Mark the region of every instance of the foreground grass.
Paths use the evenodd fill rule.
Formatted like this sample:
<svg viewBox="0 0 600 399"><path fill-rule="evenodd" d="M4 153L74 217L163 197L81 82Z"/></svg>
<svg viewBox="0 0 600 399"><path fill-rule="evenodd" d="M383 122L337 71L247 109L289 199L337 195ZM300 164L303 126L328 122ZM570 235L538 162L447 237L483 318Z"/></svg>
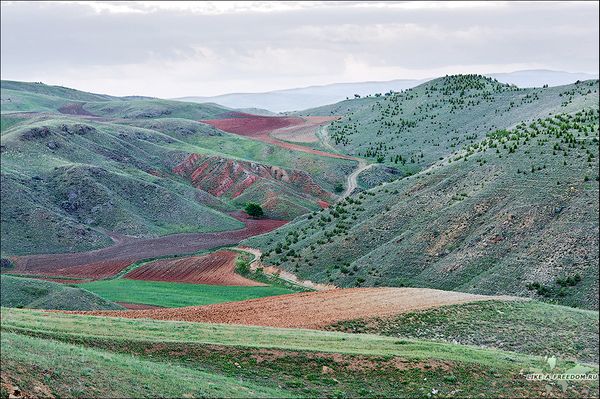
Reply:
<svg viewBox="0 0 600 399"><path fill-rule="evenodd" d="M533 301L487 301L447 306L402 314L392 318L375 318L367 320L344 321L330 326L329 330L363 333L372 333L390 336L440 340L450 342L489 347L542 356L554 356L598 364L598 341L599 327L598 312L577 309Z"/></svg>
<svg viewBox="0 0 600 399"><path fill-rule="evenodd" d="M94 391L96 387L124 387L137 390L134 395L124 392L109 392L114 396L183 396L180 392L172 393L182 379L182 390L192 396L241 396L254 390L254 396L285 396L284 390L289 394L306 397L426 397L434 392L441 397L477 396L484 391L488 397L537 397L546 391L546 383L528 381L520 374L543 366L543 359L514 353L450 344L360 334L260 327L96 317L16 309L2 309L3 369L21 388L36 386L27 370L38 370L45 376L45 385L60 388L61 396L107 396L106 391ZM553 383L549 385L555 396L597 396L597 384L589 382L570 382L565 391ZM192 386L186 381L189 376L199 377L198 372L209 375L202 382L218 381L215 375L222 377L224 392L202 391L213 386ZM99 371L82 369L81 362L72 362L73 358L89 363L82 353L98 359ZM224 391L233 379L238 381L243 394ZM556 370L563 371L571 368L576 364L559 360ZM72 385L82 390L78 393L63 390ZM141 367L142 372L132 376L131 368ZM115 359L116 365L103 363L103 359ZM271 393L252 384L274 388ZM174 373L159 374L167 367ZM44 360L48 355L54 363ZM149 386L155 391L144 391ZM118 374L113 383L113 373Z"/></svg>
<svg viewBox="0 0 600 399"><path fill-rule="evenodd" d="M234 378L217 375L163 362L154 362L123 354L104 351L56 341L3 332L1 337L2 353L2 369L12 381L18 381L21 389L29 389L38 397L53 395L64 397L266 397L289 397L284 390L263 387L249 382L244 382ZM46 370L43 374L32 373L32 370Z"/></svg>
<svg viewBox="0 0 600 399"><path fill-rule="evenodd" d="M295 291L281 287L261 286L252 287L232 286L223 286L149 281L122 279L103 280L77 285L83 288L111 301L120 302L152 305L166 307L177 307L212 304L216 303L237 301L291 293Z"/></svg>
<svg viewBox="0 0 600 399"><path fill-rule="evenodd" d="M412 359L423 359L432 358L504 367L518 363L525 366L535 365L539 359L530 356L513 353L480 349L473 347L436 342L402 339L372 335L297 329L271 328L267 327L164 321L145 319L131 319L100 317L8 308L2 308L2 329L17 332L21 331L40 332L52 337L73 336L92 338L109 338L113 340L128 340L164 343L171 342L181 342L260 348L275 348L289 350L299 350L385 356L389 355L400 356Z"/></svg>

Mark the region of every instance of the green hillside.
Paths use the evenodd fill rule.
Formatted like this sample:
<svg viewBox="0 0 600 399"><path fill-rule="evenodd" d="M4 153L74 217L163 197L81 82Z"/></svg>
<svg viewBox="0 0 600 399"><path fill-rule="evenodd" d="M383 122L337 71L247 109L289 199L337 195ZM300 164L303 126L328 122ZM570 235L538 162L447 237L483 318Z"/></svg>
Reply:
<svg viewBox="0 0 600 399"><path fill-rule="evenodd" d="M541 356L553 356L598 364L598 339L599 327L598 312L548 304L536 301L485 301L454 305L406 313L393 317L346 321L331 325L328 329L348 332L378 334L389 336L439 340L445 342L473 345Z"/></svg>
<svg viewBox="0 0 600 399"><path fill-rule="evenodd" d="M598 81L553 89L557 98L538 95L544 106L538 104L535 113L531 108L537 103L530 97L521 104L501 110L503 125L513 125L509 130L492 128L495 119L479 118L472 106L462 105L452 111L453 119L486 127L445 147L425 138L419 145L429 145L423 150L422 171L410 177L382 185L349 198L334 208L310 215L267 235L246 240L246 244L262 248L267 263L278 265L307 279L344 286L413 286L491 294L501 293L532 297L561 304L598 309ZM394 152L414 148L416 130L411 128L398 135L399 142L406 140L408 145L395 147ZM521 90L485 81L501 95L528 95ZM380 112L363 110L365 117L350 116L357 124ZM423 93L434 85L447 80L442 79L415 88L415 93ZM440 128L434 137L446 141L445 129ZM422 108L427 109L430 100L424 95ZM478 97L467 101L480 101L485 104L485 97ZM363 137L360 131L347 137ZM574 92L572 100L563 93ZM555 108L565 112L556 115ZM449 89L450 99L455 91Z"/></svg>
<svg viewBox="0 0 600 399"><path fill-rule="evenodd" d="M76 101L107 101L119 99L120 98L108 95L91 93L82 91L60 86L48 85L41 82L22 82L18 81L2 80L0 84L1 84L2 91L7 90L29 93L61 98Z"/></svg>
<svg viewBox="0 0 600 399"><path fill-rule="evenodd" d="M119 305L109 301L91 292L80 288L76 288L53 282L5 275L0 275L0 306L4 307L42 309L83 310L111 310L124 309Z"/></svg>
<svg viewBox="0 0 600 399"><path fill-rule="evenodd" d="M598 389L597 381L569 381L564 392L558 383L527 381L521 374L549 368L543 358L508 352L437 342L359 334L244 326L95 317L2 308L2 339L3 369L10 371L2 375L4 386L17 386L27 393L40 388L59 396L111 396L117 386L120 396L150 396L156 391L175 396L189 396L350 397L370 397L426 396L433 391L443 397L458 392L465 396L473 396L483 391L497 397L521 397L545 393L548 387L553 393L580 396ZM597 372L597 369L558 359L553 372ZM53 374L53 378L39 380L39 375L27 371L32 369ZM85 359L85 367L81 367L81 359Z"/></svg>
<svg viewBox="0 0 600 399"><path fill-rule="evenodd" d="M332 194L334 185L352 170L354 162L326 158L304 153L298 153L219 131L196 120L218 115L226 109L218 106L152 99L110 98L53 86L3 81L1 126L2 182L2 255L80 251L104 247L112 243L107 231L146 237L185 232L205 232L238 229L244 225L225 213L242 208L246 201L265 203L268 217L292 218L319 208L317 201ZM187 177L174 173L173 168L193 154L216 156L211 162L246 161L264 168L283 167L291 174L303 174L304 181L312 178L321 191L305 192L303 186L283 184L276 180L262 179L242 195L223 195L217 189L222 181L193 185ZM98 118L76 113L104 115ZM248 176L245 172L237 178L242 181ZM8 111L30 111L27 114Z"/></svg>
<svg viewBox="0 0 600 399"><path fill-rule="evenodd" d="M530 121L557 113L568 113L588 107L598 106L598 81L587 81L565 86L545 88L519 88L501 83L480 75L457 75L436 79L400 93L388 93L379 97L372 97L342 102L336 107L352 110L330 126L329 133L333 144L342 152L416 171L421 169L452 153L466 143L475 142L482 139L493 130L511 128L522 121ZM350 105L342 107L346 102Z"/></svg>

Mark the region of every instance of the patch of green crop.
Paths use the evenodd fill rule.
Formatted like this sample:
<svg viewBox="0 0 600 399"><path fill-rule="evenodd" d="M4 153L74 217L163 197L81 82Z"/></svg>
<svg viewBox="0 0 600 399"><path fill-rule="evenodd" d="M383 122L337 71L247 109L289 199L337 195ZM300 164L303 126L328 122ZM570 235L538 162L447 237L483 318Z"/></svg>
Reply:
<svg viewBox="0 0 600 399"><path fill-rule="evenodd" d="M83 288L111 301L152 305L166 307L177 307L201 305L206 305L216 303L237 301L291 293L295 291L281 287L261 286L246 287L240 286L223 286L166 282L131 280L122 278L111 280L103 280L77 285Z"/></svg>

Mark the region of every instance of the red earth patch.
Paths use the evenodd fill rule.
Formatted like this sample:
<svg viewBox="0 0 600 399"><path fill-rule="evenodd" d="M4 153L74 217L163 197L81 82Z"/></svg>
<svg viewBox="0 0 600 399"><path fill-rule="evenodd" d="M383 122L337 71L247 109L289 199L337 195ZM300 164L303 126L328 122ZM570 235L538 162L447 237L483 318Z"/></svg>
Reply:
<svg viewBox="0 0 600 399"><path fill-rule="evenodd" d="M264 284L251 280L245 278L235 273L235 264L238 254L232 251L222 250L206 255L189 257L177 259L169 259L152 262L140 267L125 275L124 278L137 280L160 281L229 286L263 286Z"/></svg>
<svg viewBox="0 0 600 399"><path fill-rule="evenodd" d="M301 145L280 140L270 135L279 129L297 126L305 126L311 123L309 118L282 116L262 116L232 112L225 114L228 118L203 120L199 121L205 123L224 131L248 137L294 151L299 151L332 158L355 160L355 158L349 156L317 150ZM319 119L314 126L315 130L318 125L324 124L323 117L318 117ZM338 117L326 117L334 119Z"/></svg>
<svg viewBox="0 0 600 399"><path fill-rule="evenodd" d="M245 228L215 233L185 233L153 238L130 238L118 241L112 246L92 251L72 253L17 256L11 258L15 266L12 272L22 274L43 275L51 277L58 276L98 279L114 275L132 263L138 260L162 256L184 254L221 246L238 244L243 239L268 232L284 225L288 221L272 219L253 219L243 212L233 212L231 216L245 223Z"/></svg>

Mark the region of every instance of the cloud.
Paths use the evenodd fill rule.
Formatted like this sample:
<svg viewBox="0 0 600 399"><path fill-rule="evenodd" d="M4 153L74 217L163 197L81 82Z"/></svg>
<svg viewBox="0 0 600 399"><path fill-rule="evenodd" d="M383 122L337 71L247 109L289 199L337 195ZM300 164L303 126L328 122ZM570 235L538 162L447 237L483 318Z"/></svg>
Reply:
<svg viewBox="0 0 600 399"><path fill-rule="evenodd" d="M493 2L154 2L70 2L44 3L2 2L1 46L2 78L45 82L122 95L137 94L171 97L245 91L261 91L343 81L383 80L397 78L421 78L460 72L505 72L511 69L540 68L598 73L598 2L532 3Z"/></svg>

